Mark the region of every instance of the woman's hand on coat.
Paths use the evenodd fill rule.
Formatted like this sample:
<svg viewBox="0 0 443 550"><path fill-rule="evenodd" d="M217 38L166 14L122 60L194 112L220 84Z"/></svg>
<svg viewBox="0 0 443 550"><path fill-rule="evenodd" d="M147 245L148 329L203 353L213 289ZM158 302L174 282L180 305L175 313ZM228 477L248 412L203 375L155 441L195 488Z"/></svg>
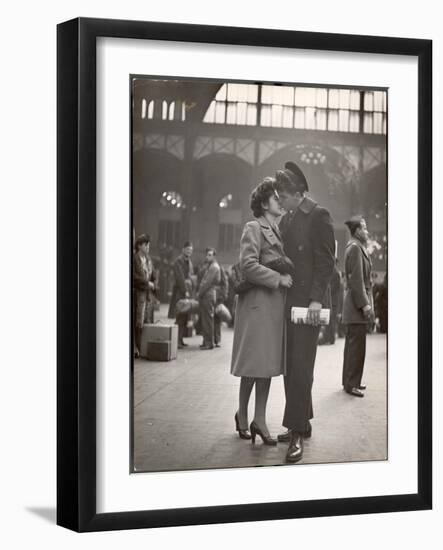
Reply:
<svg viewBox="0 0 443 550"><path fill-rule="evenodd" d="M280 275L280 286L281 286L285 288L291 288L293 281L292 282L292 277L288 274L284 274Z"/></svg>

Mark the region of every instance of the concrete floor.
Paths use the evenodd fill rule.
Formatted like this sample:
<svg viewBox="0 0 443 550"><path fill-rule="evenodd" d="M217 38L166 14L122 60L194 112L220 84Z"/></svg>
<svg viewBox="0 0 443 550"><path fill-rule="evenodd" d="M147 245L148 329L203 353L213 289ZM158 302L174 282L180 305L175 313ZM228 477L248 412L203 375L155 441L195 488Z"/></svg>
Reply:
<svg viewBox="0 0 443 550"><path fill-rule="evenodd" d="M134 362L134 471L159 471L234 467L284 464L287 444L280 443L275 447L264 446L259 438L255 445L240 439L234 429L234 414L237 408L239 379L229 374L233 331L224 326L222 336L222 347L206 351L199 350L201 336L186 339L190 348L179 350L177 360L169 362L152 362L141 359ZM341 374L344 340L339 338L334 345L319 346L314 374L313 401L314 405L313 434L311 439L306 440L304 456L300 464L377 460L385 460L387 456L387 388L386 335L368 335L364 381L368 387L363 398L352 397L341 389ZM272 380L267 412L267 423L271 434L276 436L282 429L281 425L284 403L283 378L277 377ZM253 415L254 399L251 395L250 421ZM163 309L155 319L165 316Z"/></svg>

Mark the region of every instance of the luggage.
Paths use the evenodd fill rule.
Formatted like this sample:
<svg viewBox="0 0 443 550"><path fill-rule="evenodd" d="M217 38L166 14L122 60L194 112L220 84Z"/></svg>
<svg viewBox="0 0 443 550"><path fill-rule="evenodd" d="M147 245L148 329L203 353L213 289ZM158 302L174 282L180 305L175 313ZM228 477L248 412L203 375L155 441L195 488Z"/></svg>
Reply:
<svg viewBox="0 0 443 550"><path fill-rule="evenodd" d="M199 312L199 303L196 299L185 298L177 301L176 306L176 314L190 314Z"/></svg>
<svg viewBox="0 0 443 550"><path fill-rule="evenodd" d="M175 358L171 356L171 341L164 341L162 342L148 342L147 351L147 359L153 361L169 361Z"/></svg>
<svg viewBox="0 0 443 550"><path fill-rule="evenodd" d="M158 323L154 324L146 324L143 326L140 346L140 356L152 360L171 360L177 358L178 336L178 326ZM169 346L159 346L156 344L164 344L169 342ZM167 357L167 359L156 359L153 357Z"/></svg>
<svg viewBox="0 0 443 550"><path fill-rule="evenodd" d="M228 309L224 304L221 303L216 306L215 310L215 314L220 320L225 322L229 324L231 321L232 323L232 317Z"/></svg>

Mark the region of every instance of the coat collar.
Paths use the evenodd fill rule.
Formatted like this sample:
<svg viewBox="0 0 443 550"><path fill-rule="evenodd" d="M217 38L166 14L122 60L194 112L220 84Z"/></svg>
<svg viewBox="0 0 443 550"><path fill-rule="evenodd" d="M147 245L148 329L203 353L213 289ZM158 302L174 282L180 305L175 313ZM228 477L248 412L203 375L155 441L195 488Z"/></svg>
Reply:
<svg viewBox="0 0 443 550"><path fill-rule="evenodd" d="M179 257L182 262L188 263L186 262L191 262L191 259L187 257L182 253L179 256Z"/></svg>
<svg viewBox="0 0 443 550"><path fill-rule="evenodd" d="M140 250L138 250L135 255L135 257L139 259L142 263L146 262L146 255Z"/></svg>
<svg viewBox="0 0 443 550"><path fill-rule="evenodd" d="M298 207L297 210L299 210L305 214L309 214L314 208L317 204L314 200L307 196L305 196L303 200Z"/></svg>
<svg viewBox="0 0 443 550"><path fill-rule="evenodd" d="M261 227L267 228L271 228L271 227L268 221L264 216L260 216L257 220L259 223Z"/></svg>
<svg viewBox="0 0 443 550"><path fill-rule="evenodd" d="M277 225L278 224L271 225L267 219L263 216L258 217L258 221L261 227L269 230L274 231L274 232L280 240L282 239L280 231Z"/></svg>
<svg viewBox="0 0 443 550"><path fill-rule="evenodd" d="M361 241L354 237L352 237L347 244L346 247L348 247L352 244L354 243L357 244L362 251L366 258L370 261L371 261L369 255L369 254L366 248Z"/></svg>
<svg viewBox="0 0 443 550"><path fill-rule="evenodd" d="M266 228L272 229L276 227L276 225L271 225L271 223L267 220L265 216L260 216L258 219L260 226Z"/></svg>

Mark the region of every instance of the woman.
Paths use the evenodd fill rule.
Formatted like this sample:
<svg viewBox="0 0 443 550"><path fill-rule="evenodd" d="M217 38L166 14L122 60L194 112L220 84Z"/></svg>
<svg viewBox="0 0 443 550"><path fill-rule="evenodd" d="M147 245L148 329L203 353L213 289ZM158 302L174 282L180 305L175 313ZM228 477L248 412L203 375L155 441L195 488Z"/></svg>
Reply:
<svg viewBox="0 0 443 550"><path fill-rule="evenodd" d="M285 257L280 234L276 222L282 213L278 195L274 187L275 181L272 177L266 179L252 191L250 205L256 220L246 223L240 242L240 268L245 279L254 286L238 296L236 311L231 369L231 374L240 377L239 408L235 416L236 428L241 439L250 439L255 443L256 434L260 436L266 445L276 445L277 440L270 436L266 423L266 405L269 393L271 378L285 373L285 363L284 342L285 328L284 309L286 289L291 287L293 278L288 274L281 274L265 265ZM256 389L255 414L248 433L248 402L254 383Z"/></svg>

